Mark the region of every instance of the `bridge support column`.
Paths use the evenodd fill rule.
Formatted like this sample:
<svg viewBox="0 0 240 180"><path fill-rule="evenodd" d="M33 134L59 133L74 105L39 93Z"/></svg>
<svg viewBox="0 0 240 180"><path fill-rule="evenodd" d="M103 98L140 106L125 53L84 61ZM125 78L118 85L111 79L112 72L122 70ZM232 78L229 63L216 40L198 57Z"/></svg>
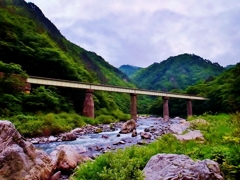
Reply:
<svg viewBox="0 0 240 180"><path fill-rule="evenodd" d="M164 121L168 121L169 119L169 110L168 103L169 97L165 97L167 96L163 97L162 96L163 102L163 119Z"/></svg>
<svg viewBox="0 0 240 180"><path fill-rule="evenodd" d="M135 94L130 94L131 96L131 119L135 119L133 120L137 121L137 95Z"/></svg>
<svg viewBox="0 0 240 180"><path fill-rule="evenodd" d="M192 110L192 102L189 98L187 101L187 117L191 117L193 115Z"/></svg>
<svg viewBox="0 0 240 180"><path fill-rule="evenodd" d="M88 90L86 90L86 94L84 103L83 108L83 115L87 117L94 118L94 101L92 95L94 91L90 89Z"/></svg>

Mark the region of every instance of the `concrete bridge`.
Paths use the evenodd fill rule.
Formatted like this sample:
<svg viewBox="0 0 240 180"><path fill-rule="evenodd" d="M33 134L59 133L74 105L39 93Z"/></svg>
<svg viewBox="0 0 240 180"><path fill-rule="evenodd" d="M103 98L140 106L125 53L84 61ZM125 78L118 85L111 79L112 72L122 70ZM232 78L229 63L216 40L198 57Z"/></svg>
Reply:
<svg viewBox="0 0 240 180"><path fill-rule="evenodd" d="M168 102L169 98L179 98L186 99L187 101L187 117L192 116L192 101L190 100L207 100L209 99L203 97L190 95L173 93L157 91L138 89L123 87L114 86L98 84L94 84L75 81L71 81L58 79L53 79L49 78L39 77L29 76L31 77L27 78L27 83L53 86L57 86L74 88L85 89L86 91L86 95L83 108L83 115L89 117L94 118L94 103L92 95L94 92L94 90L113 92L126 93L130 94L131 98L131 103L130 107L131 111L131 118L136 120L137 118L137 96L138 94L145 95L157 96L161 96L163 100L163 116L164 120L168 120L169 118L169 113Z"/></svg>

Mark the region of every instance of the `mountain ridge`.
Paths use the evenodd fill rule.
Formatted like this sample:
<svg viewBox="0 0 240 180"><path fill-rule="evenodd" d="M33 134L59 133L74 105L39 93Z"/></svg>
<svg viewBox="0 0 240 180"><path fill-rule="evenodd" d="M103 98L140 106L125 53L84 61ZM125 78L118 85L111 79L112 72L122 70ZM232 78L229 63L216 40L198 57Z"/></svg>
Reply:
<svg viewBox="0 0 240 180"><path fill-rule="evenodd" d="M131 75L132 81L136 83L139 88L149 89L153 90L170 91L174 89L183 89L190 85L194 84L200 80L205 80L211 76L215 76L219 74L224 71L224 68L217 63L213 63L209 60L201 58L201 57L194 54L189 54L186 53L175 56L172 56L165 60L159 63L155 62L146 68L143 68Z"/></svg>

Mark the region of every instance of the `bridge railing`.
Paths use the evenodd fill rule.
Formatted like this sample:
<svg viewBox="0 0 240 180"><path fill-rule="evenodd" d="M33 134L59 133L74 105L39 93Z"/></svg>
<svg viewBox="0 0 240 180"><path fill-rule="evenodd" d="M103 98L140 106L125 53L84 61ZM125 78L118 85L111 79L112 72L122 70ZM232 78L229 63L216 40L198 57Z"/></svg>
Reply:
<svg viewBox="0 0 240 180"><path fill-rule="evenodd" d="M48 80L53 82L70 83L72 85L67 87L78 88L80 87L74 87L73 83L74 84L79 84L83 85L82 88L83 89L90 89L107 91L114 92L130 93L137 94L148 95L163 96L188 99L204 100L208 100L208 98L206 98L199 96L187 94L175 93L161 91L142 89L133 88L129 87L117 86L102 84L96 84L92 83L75 81L59 79L50 78L34 76L28 76L30 77L26 80L31 83L31 78L33 79L44 80ZM62 86L64 85L59 85L58 83L52 84L43 84L46 85L51 85ZM37 83L40 84L42 83Z"/></svg>

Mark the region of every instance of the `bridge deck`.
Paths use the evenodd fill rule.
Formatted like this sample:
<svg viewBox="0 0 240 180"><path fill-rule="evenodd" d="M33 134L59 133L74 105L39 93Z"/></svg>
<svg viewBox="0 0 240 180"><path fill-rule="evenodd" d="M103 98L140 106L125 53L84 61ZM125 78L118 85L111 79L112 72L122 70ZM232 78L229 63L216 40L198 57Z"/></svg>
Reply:
<svg viewBox="0 0 240 180"><path fill-rule="evenodd" d="M85 82L71 81L58 79L54 79L48 78L38 77L30 76L27 80L28 83L46 85L57 86L74 88L85 89L99 90L103 91L114 92L119 92L123 93L148 95L157 96L179 98L187 99L202 100L208 100L208 99L203 97L191 95L181 94L165 92L157 91L150 90L138 89L123 87L114 86L98 84L84 83Z"/></svg>

